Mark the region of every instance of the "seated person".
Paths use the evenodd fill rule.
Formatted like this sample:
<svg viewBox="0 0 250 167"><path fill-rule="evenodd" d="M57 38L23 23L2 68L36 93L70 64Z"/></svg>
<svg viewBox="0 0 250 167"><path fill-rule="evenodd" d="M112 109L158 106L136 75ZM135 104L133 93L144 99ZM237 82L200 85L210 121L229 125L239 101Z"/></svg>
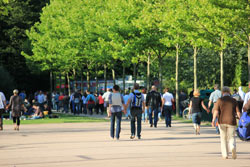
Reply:
<svg viewBox="0 0 250 167"><path fill-rule="evenodd" d="M39 119L44 117L43 111L42 110L40 106L38 105L40 104L35 103L33 106L33 107L35 111L35 112L30 119Z"/></svg>
<svg viewBox="0 0 250 167"><path fill-rule="evenodd" d="M44 109L43 114L46 115L51 115L52 114L51 107L47 105L49 104L44 104Z"/></svg>

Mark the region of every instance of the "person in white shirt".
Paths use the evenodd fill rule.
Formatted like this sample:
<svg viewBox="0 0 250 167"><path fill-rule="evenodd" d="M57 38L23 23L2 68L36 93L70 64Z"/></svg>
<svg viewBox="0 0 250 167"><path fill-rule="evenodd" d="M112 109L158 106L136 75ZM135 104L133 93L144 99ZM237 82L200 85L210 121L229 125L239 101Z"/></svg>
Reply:
<svg viewBox="0 0 250 167"><path fill-rule="evenodd" d="M6 99L4 93L0 92L0 130L3 130L3 122L2 115L5 111L6 105Z"/></svg>
<svg viewBox="0 0 250 167"><path fill-rule="evenodd" d="M104 93L102 97L104 100L104 105L107 111L107 116L110 117L109 104L109 97L111 93L111 89L107 89L107 92Z"/></svg>
<svg viewBox="0 0 250 167"><path fill-rule="evenodd" d="M169 93L169 88L165 88L164 92L165 90L165 92L162 99L162 105L163 111L165 114L165 119L166 127L171 127L171 115L173 108L172 110L173 101L174 103L174 98L172 94L173 93Z"/></svg>
<svg viewBox="0 0 250 167"><path fill-rule="evenodd" d="M243 91L241 85L238 90L238 92L242 100L244 100L245 96L245 92Z"/></svg>

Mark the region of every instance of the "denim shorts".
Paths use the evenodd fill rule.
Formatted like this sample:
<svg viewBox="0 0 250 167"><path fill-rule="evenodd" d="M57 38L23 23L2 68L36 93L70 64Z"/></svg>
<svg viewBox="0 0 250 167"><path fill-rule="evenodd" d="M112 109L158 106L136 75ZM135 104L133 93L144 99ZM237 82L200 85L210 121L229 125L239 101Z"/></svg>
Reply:
<svg viewBox="0 0 250 167"><path fill-rule="evenodd" d="M202 116L201 112L197 112L199 113L193 113L192 115L192 119L193 123L200 125L201 121L201 114Z"/></svg>

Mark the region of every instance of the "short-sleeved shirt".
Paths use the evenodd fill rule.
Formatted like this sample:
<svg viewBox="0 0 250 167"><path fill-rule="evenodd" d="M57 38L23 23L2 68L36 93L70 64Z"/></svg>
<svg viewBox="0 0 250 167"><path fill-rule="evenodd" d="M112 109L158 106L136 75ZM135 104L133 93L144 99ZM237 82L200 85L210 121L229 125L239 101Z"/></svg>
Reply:
<svg viewBox="0 0 250 167"><path fill-rule="evenodd" d="M248 100L248 101L243 107L243 111L245 112L249 110L250 110L250 100Z"/></svg>
<svg viewBox="0 0 250 167"><path fill-rule="evenodd" d="M88 94L86 100L86 101L89 105L91 99L92 100L95 102L96 102L96 99L94 95L92 94Z"/></svg>
<svg viewBox="0 0 250 167"><path fill-rule="evenodd" d="M192 106L192 113L197 113L202 112L202 103L201 105L202 101L204 100L199 97L193 97L191 98Z"/></svg>
<svg viewBox="0 0 250 167"><path fill-rule="evenodd" d="M39 94L37 97L38 103L42 104L44 102L44 98L45 99L43 94Z"/></svg>
<svg viewBox="0 0 250 167"><path fill-rule="evenodd" d="M109 101L109 97L111 93L110 91L106 92L105 92L102 97L106 103L107 102Z"/></svg>
<svg viewBox="0 0 250 167"><path fill-rule="evenodd" d="M172 106L173 95L171 93L167 92L163 94L164 104L164 105L168 106Z"/></svg>
<svg viewBox="0 0 250 167"><path fill-rule="evenodd" d="M219 112L218 123L221 124L236 125L236 108L238 107L237 105L237 101L233 98L229 96L223 96L222 98L218 99L218 100L215 105L214 110L218 110Z"/></svg>
<svg viewBox="0 0 250 167"><path fill-rule="evenodd" d="M216 103L219 98L221 98L222 94L220 90L214 90L216 91L212 92L209 98L209 100L210 100L214 103Z"/></svg>
<svg viewBox="0 0 250 167"><path fill-rule="evenodd" d="M133 92L129 94L129 98L128 98L130 101L130 107L131 105L131 104L133 101L135 95L132 93L141 93L139 90L134 90ZM143 94L142 94L141 101L144 102L144 98Z"/></svg>
<svg viewBox="0 0 250 167"><path fill-rule="evenodd" d="M124 104L123 96L119 93L111 93L109 97L109 103L111 106L111 110L110 108L111 113L120 112L123 110L122 104ZM113 96L120 97L120 99L121 101L115 103L117 103L120 105L114 105L113 99L112 101ZM118 100L117 98L116 100Z"/></svg>
<svg viewBox="0 0 250 167"><path fill-rule="evenodd" d="M1 92L0 93L0 101L1 99L0 104L0 109L4 109L4 101L6 101L5 95Z"/></svg>

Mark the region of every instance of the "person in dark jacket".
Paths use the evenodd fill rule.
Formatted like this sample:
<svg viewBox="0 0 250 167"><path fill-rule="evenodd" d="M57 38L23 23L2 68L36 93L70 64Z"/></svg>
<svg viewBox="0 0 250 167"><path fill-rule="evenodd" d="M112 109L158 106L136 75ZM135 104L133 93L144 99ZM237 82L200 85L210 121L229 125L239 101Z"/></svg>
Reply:
<svg viewBox="0 0 250 167"><path fill-rule="evenodd" d="M146 98L146 107L149 112L150 127L152 127L154 123L154 127L157 128L158 116L159 110L160 112L160 108L162 105L161 94L158 92L157 91L156 85L155 87L153 84L152 89L147 95ZM154 113L154 122L152 118L152 116Z"/></svg>

